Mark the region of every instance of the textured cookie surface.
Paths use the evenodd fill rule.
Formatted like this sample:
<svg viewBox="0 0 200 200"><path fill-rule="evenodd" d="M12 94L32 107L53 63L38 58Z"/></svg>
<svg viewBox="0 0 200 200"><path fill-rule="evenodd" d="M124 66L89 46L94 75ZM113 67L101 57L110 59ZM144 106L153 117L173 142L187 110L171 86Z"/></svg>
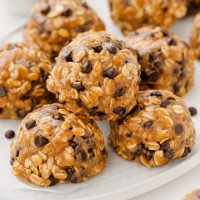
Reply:
<svg viewBox="0 0 200 200"><path fill-rule="evenodd" d="M80 33L91 30L97 30L95 31L104 30L105 27L103 23L93 10L89 7L85 1L77 0L51 0L47 1L43 0L42 1L38 1L32 9L30 16L30 18L27 23L24 32L24 38L29 42L37 44L41 49L48 53L49 57L54 58L58 53L65 43L69 41Z"/></svg>
<svg viewBox="0 0 200 200"><path fill-rule="evenodd" d="M190 38L190 43L195 55L195 57L199 59L200 57L200 14L197 14L194 19L193 23L192 30Z"/></svg>
<svg viewBox="0 0 200 200"><path fill-rule="evenodd" d="M112 17L114 20L120 27L125 34L126 34L131 31L133 31L141 27L148 25L156 25L161 26L167 28L178 18L182 18L186 14L187 10L187 2L184 0L109 0L110 4L111 13Z"/></svg>
<svg viewBox="0 0 200 200"><path fill-rule="evenodd" d="M131 33L127 37L125 41L129 46L138 52L138 59L141 66L141 81L140 88L141 90L150 89L165 89L170 91L174 93L179 96L182 96L190 90L193 85L194 81L194 57L192 52L189 46L184 42L180 40L178 36L165 30L160 27L148 26Z"/></svg>
<svg viewBox="0 0 200 200"><path fill-rule="evenodd" d="M163 165L174 159L185 157L190 153L195 141L195 129L188 109L182 99L172 94L171 92L162 90L147 90L149 91L140 92L138 96L138 105L122 120L110 123L111 127L111 133L109 137L109 143L119 155L128 160L137 160L144 165L148 167Z"/></svg>
<svg viewBox="0 0 200 200"><path fill-rule="evenodd" d="M33 183L40 186L52 186L58 183L63 183L68 181L75 183L87 180L88 178L101 172L105 165L105 160L107 153L104 147L104 142L102 133L93 120L91 120L84 116L78 116L66 110L62 104L53 104L51 105L47 105L29 114L22 122L19 128L16 139L11 146L11 156L12 170L15 175L25 181Z"/></svg>
<svg viewBox="0 0 200 200"><path fill-rule="evenodd" d="M19 43L17 44L9 44L5 45L0 48L0 71L1 69L0 78L0 118L21 118L25 117L27 113L36 108L44 104L52 102L54 98L46 89L46 80L52 68L49 61L44 53L43 53L36 47L31 47L27 44L23 43Z"/></svg>
<svg viewBox="0 0 200 200"><path fill-rule="evenodd" d="M61 51L56 64L47 82L48 89L59 97L60 102L66 102L66 107L76 113L83 113L89 116L90 118L100 120L122 118L134 107L136 102L135 97L139 87L138 87L140 79L140 66L138 63L136 53L129 49L123 42L119 41L113 36L103 31L101 32L95 32L91 31L80 35L65 47Z"/></svg>

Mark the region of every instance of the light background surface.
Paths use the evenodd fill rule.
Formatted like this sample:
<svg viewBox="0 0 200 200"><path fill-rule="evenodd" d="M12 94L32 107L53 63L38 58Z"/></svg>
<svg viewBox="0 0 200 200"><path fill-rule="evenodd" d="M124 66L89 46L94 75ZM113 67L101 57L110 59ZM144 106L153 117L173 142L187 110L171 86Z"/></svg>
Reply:
<svg viewBox="0 0 200 200"><path fill-rule="evenodd" d="M157 189L135 198L131 199L132 200L181 200L186 193L196 188L200 188L200 183L199 179L200 175L200 167L198 167L179 178ZM25 18L15 16L6 10L2 3L0 1L0 39L16 26L21 23L21 21ZM39 199L37 200L48 199L48 200L55 199L59 200L62 199L66 199L68 198L64 195L50 194L43 192L38 192L33 195L29 197L27 196L29 191L23 190L16 192L16 194L5 194L2 196L8 196L8 199L12 199L12 195L15 195L15 199L22 199L25 195L27 200L32 199ZM178 34L184 38L188 38L189 34L189 29L192 28L188 26L188 30L187 33L183 32L185 28L183 24L179 22L171 29L175 31L180 33L184 33L182 35ZM97 1L94 7L100 15L102 13L102 9L101 4L97 3L100 1L106 1L104 0L89 0L89 2L93 1ZM109 15L108 13L103 16L106 20L109 16ZM112 32L111 27L112 26L107 26L108 31ZM115 34L120 35L120 31L116 32L118 33L115 32ZM5 200L1 198L1 193L0 193L0 199ZM191 19L186 20L191 22ZM112 23L111 19L109 23Z"/></svg>

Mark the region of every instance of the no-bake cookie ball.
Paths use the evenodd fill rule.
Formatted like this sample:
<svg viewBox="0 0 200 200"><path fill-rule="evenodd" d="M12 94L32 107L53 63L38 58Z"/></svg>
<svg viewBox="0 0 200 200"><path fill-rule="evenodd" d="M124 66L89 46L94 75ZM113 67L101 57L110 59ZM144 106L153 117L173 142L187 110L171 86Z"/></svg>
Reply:
<svg viewBox="0 0 200 200"><path fill-rule="evenodd" d="M11 161L13 173L22 180L33 183L40 186L52 186L58 183L70 182L75 183L85 181L89 178L99 173L104 169L107 153L105 149L103 136L100 130L97 126L94 121L84 116L80 116L76 115L71 112L66 110L62 104L53 104L51 105L47 105L27 115L27 116L22 122L19 128L16 139L11 146Z"/></svg>
<svg viewBox="0 0 200 200"><path fill-rule="evenodd" d="M47 82L47 89L58 96L60 102L65 103L68 108L69 109L76 113L83 113L93 119L99 120L123 118L135 105L136 101L135 97L139 89L140 73L140 66L138 63L136 53L132 50L126 47L125 43L118 40L113 36L103 31L101 32L95 32L91 31L80 35L65 47L61 51L56 64Z"/></svg>
<svg viewBox="0 0 200 200"><path fill-rule="evenodd" d="M197 14L193 22L192 30L190 38L190 44L194 52L195 57L199 59L200 57L200 14Z"/></svg>
<svg viewBox="0 0 200 200"><path fill-rule="evenodd" d="M0 118L22 118L26 116L30 111L54 100L54 95L47 91L46 86L46 80L52 68L49 61L44 53L40 51L37 47L33 47L27 44L23 43L10 43L5 45L0 48L0 71L1 69L0 78Z"/></svg>
<svg viewBox="0 0 200 200"><path fill-rule="evenodd" d="M97 31L105 29L104 24L94 11L90 8L86 2L81 0L47 0L49 1L41 0L43 1L38 1L32 9L31 13L30 18L26 24L24 32L24 37L26 41L37 44L40 48L46 52L51 59L55 58L65 43L68 43L69 41L80 33L91 30L95 30Z"/></svg>
<svg viewBox="0 0 200 200"><path fill-rule="evenodd" d="M110 122L111 128L111 133L109 137L109 143L117 153L119 155L128 160L135 160L148 167L153 167L165 164L174 159L185 157L190 153L195 141L195 130L190 114L186 105L183 100L172 93L164 90L149 90L145 91L141 91L138 95L138 102L134 109L122 120L118 120L114 122Z"/></svg>
<svg viewBox="0 0 200 200"><path fill-rule="evenodd" d="M109 0L110 3L111 15L113 19L119 26L125 34L126 34L139 28L148 25L156 25L161 26L167 28L178 18L181 18L185 16L187 12L187 5L185 0Z"/></svg>
<svg viewBox="0 0 200 200"><path fill-rule="evenodd" d="M137 30L137 31L130 33L124 41L132 48L137 51L139 63L141 64L141 81L140 88L141 90L150 89L163 89L168 90L174 93L179 96L182 96L186 93L192 88L194 81L194 57L192 52L189 46L185 42L181 41L177 35L170 33L161 27L149 26Z"/></svg>

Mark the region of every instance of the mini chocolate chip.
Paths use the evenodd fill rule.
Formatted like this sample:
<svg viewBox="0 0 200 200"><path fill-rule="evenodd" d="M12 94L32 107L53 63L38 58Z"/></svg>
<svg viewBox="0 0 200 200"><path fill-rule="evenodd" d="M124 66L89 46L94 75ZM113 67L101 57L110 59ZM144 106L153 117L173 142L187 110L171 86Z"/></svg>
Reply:
<svg viewBox="0 0 200 200"><path fill-rule="evenodd" d="M13 165L15 160L13 159L10 160L10 165L12 166Z"/></svg>
<svg viewBox="0 0 200 200"><path fill-rule="evenodd" d="M112 44L108 46L107 47L106 49L110 52L108 53L115 54L117 53L117 47L114 45Z"/></svg>
<svg viewBox="0 0 200 200"><path fill-rule="evenodd" d="M126 134L127 137L132 137L132 132L130 131L129 130Z"/></svg>
<svg viewBox="0 0 200 200"><path fill-rule="evenodd" d="M65 170L67 174L67 179L70 180L71 180L72 177L75 172L75 170L74 169L70 167L66 167Z"/></svg>
<svg viewBox="0 0 200 200"><path fill-rule="evenodd" d="M154 92L151 92L150 96L162 97L160 96L162 96L161 92L157 91L152 91Z"/></svg>
<svg viewBox="0 0 200 200"><path fill-rule="evenodd" d="M116 93L115 91L114 97L119 97L123 96L126 92L126 87L122 87L124 86L117 88Z"/></svg>
<svg viewBox="0 0 200 200"><path fill-rule="evenodd" d="M85 90L85 88L82 84L81 82L77 81L78 82L73 82L72 85L72 87L78 91L79 92Z"/></svg>
<svg viewBox="0 0 200 200"><path fill-rule="evenodd" d="M130 114L135 114L139 112L143 109L142 105L138 104L130 111Z"/></svg>
<svg viewBox="0 0 200 200"><path fill-rule="evenodd" d="M183 132L183 128L182 124L177 124L175 127L175 131L177 135L179 135Z"/></svg>
<svg viewBox="0 0 200 200"><path fill-rule="evenodd" d="M84 105L82 101L80 100L82 99L77 99L75 100L78 106L83 107Z"/></svg>
<svg viewBox="0 0 200 200"><path fill-rule="evenodd" d="M91 48L96 52L94 53L99 53L103 50L103 46L101 45L96 45Z"/></svg>
<svg viewBox="0 0 200 200"><path fill-rule="evenodd" d="M185 147L184 152L182 156L183 157L187 157L187 156L189 153L188 149L189 148Z"/></svg>
<svg viewBox="0 0 200 200"><path fill-rule="evenodd" d="M166 141L161 144L160 145L160 149L164 151L168 151L170 148L170 144L168 140Z"/></svg>
<svg viewBox="0 0 200 200"><path fill-rule="evenodd" d="M3 108L0 108L0 114L4 113L3 112Z"/></svg>
<svg viewBox="0 0 200 200"><path fill-rule="evenodd" d="M175 39L169 37L169 38L166 39L166 40L168 44L168 45L173 46L177 45L177 43Z"/></svg>
<svg viewBox="0 0 200 200"><path fill-rule="evenodd" d="M173 86L174 92L176 94L180 91L180 87L179 83L175 83Z"/></svg>
<svg viewBox="0 0 200 200"><path fill-rule="evenodd" d="M93 116L98 115L97 108L98 107L94 107L89 109L88 110L89 114Z"/></svg>
<svg viewBox="0 0 200 200"><path fill-rule="evenodd" d="M147 73L147 80L153 82L157 81L159 78L159 73L156 71L151 71Z"/></svg>
<svg viewBox="0 0 200 200"><path fill-rule="evenodd" d="M189 107L189 111L191 115L191 116L195 116L198 112L198 110L194 107Z"/></svg>
<svg viewBox="0 0 200 200"><path fill-rule="evenodd" d="M106 70L103 72L103 74L104 76L110 78L110 79L114 79L117 75L117 73L115 69L116 68L110 68Z"/></svg>
<svg viewBox="0 0 200 200"><path fill-rule="evenodd" d="M87 152L86 154L85 150L81 149L80 152L82 161L86 161L88 157Z"/></svg>
<svg viewBox="0 0 200 200"><path fill-rule="evenodd" d="M89 150L88 148L89 158L94 158L95 156L95 152L94 154L93 148L90 148Z"/></svg>
<svg viewBox="0 0 200 200"><path fill-rule="evenodd" d="M63 11L62 15L66 17L67 17L71 16L73 12L72 13L72 9L68 8L67 8Z"/></svg>
<svg viewBox="0 0 200 200"><path fill-rule="evenodd" d="M57 184L58 183L58 179L56 179L52 174L49 178L49 179L51 182L49 186L53 186Z"/></svg>
<svg viewBox="0 0 200 200"><path fill-rule="evenodd" d="M70 50L66 50L63 54L63 56L66 60L68 62L72 62L73 61L72 56L72 51Z"/></svg>
<svg viewBox="0 0 200 200"><path fill-rule="evenodd" d="M21 109L17 109L16 113L19 118L23 118L28 114L27 111Z"/></svg>
<svg viewBox="0 0 200 200"><path fill-rule="evenodd" d="M126 114L126 109L120 106L118 107L113 109L113 111L114 113L119 115L120 118L123 118Z"/></svg>
<svg viewBox="0 0 200 200"><path fill-rule="evenodd" d="M87 61L82 67L82 72L85 73L90 73L92 70L92 65L90 61Z"/></svg>
<svg viewBox="0 0 200 200"><path fill-rule="evenodd" d="M34 127L36 125L36 121L32 119L31 119L29 120L25 123L25 125L26 129L30 129Z"/></svg>
<svg viewBox="0 0 200 200"><path fill-rule="evenodd" d="M19 155L19 151L20 150L16 149L14 155L14 159L16 159Z"/></svg>
<svg viewBox="0 0 200 200"><path fill-rule="evenodd" d="M171 160L172 159L174 155L174 151L170 149L170 150L164 152L164 157L168 159L169 160Z"/></svg>
<svg viewBox="0 0 200 200"><path fill-rule="evenodd" d="M150 121L145 122L143 126L145 128L149 128L153 125L154 121L152 120L148 120Z"/></svg>
<svg viewBox="0 0 200 200"><path fill-rule="evenodd" d="M6 90L1 84L0 86L0 97L5 97L7 94Z"/></svg>
<svg viewBox="0 0 200 200"><path fill-rule="evenodd" d="M34 141L34 142L37 147L41 147L49 143L49 140L46 138L40 135L41 136L37 136Z"/></svg>
<svg viewBox="0 0 200 200"><path fill-rule="evenodd" d="M55 121L56 120L63 121L65 120L62 114L60 113L58 113L58 114L54 116Z"/></svg>
<svg viewBox="0 0 200 200"><path fill-rule="evenodd" d="M147 154L146 152L145 156L147 160L151 160L151 159L153 156L153 152L151 151L147 151Z"/></svg>
<svg viewBox="0 0 200 200"><path fill-rule="evenodd" d="M168 97L167 99L170 101L175 101L175 98L173 97Z"/></svg>
<svg viewBox="0 0 200 200"><path fill-rule="evenodd" d="M8 139L13 139L11 138L15 137L15 132L12 130L7 130L5 133L5 137Z"/></svg>
<svg viewBox="0 0 200 200"><path fill-rule="evenodd" d="M90 7L88 5L87 2L83 2L82 1L81 6L87 9Z"/></svg>
<svg viewBox="0 0 200 200"><path fill-rule="evenodd" d="M49 5L47 6L41 10L41 14L46 15L50 12L51 8Z"/></svg>
<svg viewBox="0 0 200 200"><path fill-rule="evenodd" d="M170 100L166 99L164 99L163 101L162 99L160 106L164 108L168 108L166 107L171 103Z"/></svg>

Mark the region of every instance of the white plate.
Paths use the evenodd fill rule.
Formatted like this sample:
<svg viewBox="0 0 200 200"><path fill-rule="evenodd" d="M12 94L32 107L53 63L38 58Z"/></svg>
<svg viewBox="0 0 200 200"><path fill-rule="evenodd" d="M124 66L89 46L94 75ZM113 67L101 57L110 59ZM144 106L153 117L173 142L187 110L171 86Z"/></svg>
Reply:
<svg viewBox="0 0 200 200"><path fill-rule="evenodd" d="M135 162L126 161L120 157L118 157L108 146L109 156L107 160L107 165L104 171L100 175L95 177L84 183L76 184L68 184L58 185L54 187L40 188L30 184L23 183L11 174L11 168L9 165L9 146L10 142L4 138L3 133L8 129L12 129L16 130L19 123L19 121L9 120L0 120L0 129L2 133L2 137L0 137L0 196L14 200L22 197L27 200L48 198L48 200L55 199L59 200L64 198L76 200L77 199L87 200L92 199L104 199L104 200L113 198L118 199L127 199L139 195L156 188L182 175L196 166L200 163L200 146L198 146L200 138L200 124L197 123L200 121L200 116L198 115L193 118L195 123L197 134L197 142L191 154L186 158L175 161L165 166L152 169L149 169ZM107 30L122 39L122 35L117 27L113 23L109 16L108 8L105 0L98 1L91 0L87 1L92 5L105 22L107 26ZM198 76L200 73L200 67L198 62L196 65L196 80L195 85L191 92L184 97L189 107L190 106L195 106L200 112L200 92L199 94L200 83L198 80ZM187 18L175 24L171 30L176 33L183 39L187 41L190 33L192 18ZM109 133L108 122L98 122L98 123L106 138Z"/></svg>

